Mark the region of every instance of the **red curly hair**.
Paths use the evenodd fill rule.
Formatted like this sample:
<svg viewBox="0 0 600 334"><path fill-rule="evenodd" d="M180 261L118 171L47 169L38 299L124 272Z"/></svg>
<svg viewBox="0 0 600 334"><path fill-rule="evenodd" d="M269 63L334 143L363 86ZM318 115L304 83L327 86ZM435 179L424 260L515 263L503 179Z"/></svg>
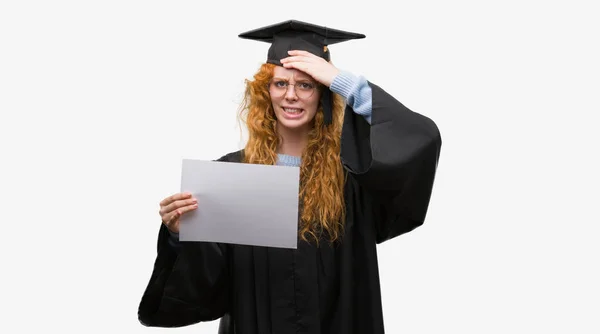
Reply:
<svg viewBox="0 0 600 334"><path fill-rule="evenodd" d="M302 204L300 236L304 241L309 241L309 236L318 243L322 237L327 239L331 242L338 240L342 234L345 215L344 191L345 175L340 158L340 148L341 134L345 104L341 96L333 93L333 123L327 126L323 124L323 114L321 104L313 120L307 147L303 151L300 169L300 189L299 198ZM240 109L240 117L246 124L248 131L248 141L244 149L244 163L275 165L277 159L277 149L280 143L276 128L276 120L268 88L268 82L272 79L275 65L264 63L254 76L254 81L247 80L244 99ZM320 89L329 89L324 86Z"/></svg>

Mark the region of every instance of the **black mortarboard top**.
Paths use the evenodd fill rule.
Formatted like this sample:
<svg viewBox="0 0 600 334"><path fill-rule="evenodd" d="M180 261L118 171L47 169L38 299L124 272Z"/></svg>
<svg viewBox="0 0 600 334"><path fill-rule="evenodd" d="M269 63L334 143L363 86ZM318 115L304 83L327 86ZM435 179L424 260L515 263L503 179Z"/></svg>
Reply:
<svg viewBox="0 0 600 334"><path fill-rule="evenodd" d="M330 60L330 54L327 46L333 44L353 39L361 39L366 37L366 35L344 31L295 20L289 20L280 23L271 25L246 32L239 35L240 38L248 39L272 43L268 51L267 62L273 64L281 66L280 60L289 56L288 51L293 50L302 50L310 52L323 58L328 61ZM324 114L325 124L331 124L332 118L332 100L330 90L325 90L322 95L321 100L323 106Z"/></svg>

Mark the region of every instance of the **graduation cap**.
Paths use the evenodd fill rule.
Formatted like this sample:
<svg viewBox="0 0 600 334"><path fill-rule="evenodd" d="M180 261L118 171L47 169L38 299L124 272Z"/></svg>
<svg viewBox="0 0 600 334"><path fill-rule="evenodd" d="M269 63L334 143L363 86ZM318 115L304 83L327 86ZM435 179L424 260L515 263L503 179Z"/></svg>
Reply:
<svg viewBox="0 0 600 334"><path fill-rule="evenodd" d="M344 31L295 20L290 20L267 26L242 33L237 37L271 43L267 56L267 63L283 66L279 60L289 56L287 51L294 50L302 50L307 51L323 58L328 61L330 60L330 53L328 49L329 45L353 39L361 39L366 37L366 35ZM333 102L330 90L325 90L322 95L321 100L324 112L324 120L326 125L331 124L332 120L332 104Z"/></svg>

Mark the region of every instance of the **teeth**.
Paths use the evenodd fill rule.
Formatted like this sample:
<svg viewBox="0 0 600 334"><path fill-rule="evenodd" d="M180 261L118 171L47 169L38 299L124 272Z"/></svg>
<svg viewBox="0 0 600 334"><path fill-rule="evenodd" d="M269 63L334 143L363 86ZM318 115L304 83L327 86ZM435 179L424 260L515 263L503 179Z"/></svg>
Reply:
<svg viewBox="0 0 600 334"><path fill-rule="evenodd" d="M290 108L284 108L285 111L289 113L300 113L302 109Z"/></svg>

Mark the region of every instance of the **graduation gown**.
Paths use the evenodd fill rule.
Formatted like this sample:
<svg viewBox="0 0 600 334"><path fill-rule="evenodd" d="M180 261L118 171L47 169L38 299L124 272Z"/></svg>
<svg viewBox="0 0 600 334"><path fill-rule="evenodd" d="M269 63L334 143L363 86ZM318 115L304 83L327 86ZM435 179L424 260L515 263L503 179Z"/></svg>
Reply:
<svg viewBox="0 0 600 334"><path fill-rule="evenodd" d="M220 318L219 334L337 333L352 334L382 334L384 330L376 245L410 231L423 224L428 207L441 147L441 136L433 120L408 109L378 86L369 82L372 92L372 115L371 124L347 107L342 131L341 160L348 174L344 192L346 205L345 231L342 240L333 246L323 241L319 247L299 240L297 250L203 242L183 242L177 249L168 243L169 231L161 224L158 237L158 250L152 273L138 308L138 318L142 325L156 327L179 327ZM242 162L243 150L224 155L218 161Z"/></svg>

